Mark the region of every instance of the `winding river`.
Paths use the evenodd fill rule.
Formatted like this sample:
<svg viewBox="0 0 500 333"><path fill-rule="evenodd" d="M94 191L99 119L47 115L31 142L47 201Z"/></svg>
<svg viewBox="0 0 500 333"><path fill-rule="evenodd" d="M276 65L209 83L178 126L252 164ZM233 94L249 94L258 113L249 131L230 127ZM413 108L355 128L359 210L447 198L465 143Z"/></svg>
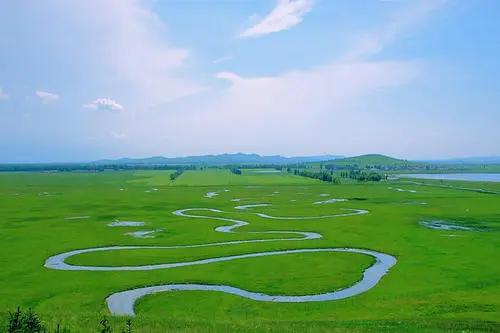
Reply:
<svg viewBox="0 0 500 333"><path fill-rule="evenodd" d="M350 286L342 289L320 294L295 296L281 295L269 295L250 291L226 285L190 284L168 284L139 288L117 292L106 298L106 302L109 310L113 315L135 315L134 305L137 300L145 296L162 292L194 290L217 291L240 296L257 301L276 302L309 302L330 301L342 299L360 294L374 287L392 266L396 264L396 258L388 254L365 249L353 248L319 248L258 252L181 262L132 266L92 266L74 265L66 263L66 259L79 254L95 252L146 249L171 249L222 246L233 244L254 243L284 241L302 241L322 238L321 234L313 232L289 231L264 231L260 232L246 232L253 234L279 234L296 235L292 237L266 239L241 240L200 244L164 246L111 246L73 250L50 257L46 261L44 266L50 269L76 271L144 271L207 264L248 258L283 255L296 253L337 252L348 252L371 256L375 258L375 262L363 272L362 279ZM215 231L225 233L237 233L236 229L250 223L243 220L217 216L203 215L203 212L222 214L227 212L212 208L189 208L173 211L174 215L188 218L211 219L230 223L216 227ZM322 219L367 214L368 210L356 209L343 209L346 213L306 217L287 217L273 216L262 213L249 212L262 218L284 220ZM271 204L255 204L234 207L241 210L267 206Z"/></svg>

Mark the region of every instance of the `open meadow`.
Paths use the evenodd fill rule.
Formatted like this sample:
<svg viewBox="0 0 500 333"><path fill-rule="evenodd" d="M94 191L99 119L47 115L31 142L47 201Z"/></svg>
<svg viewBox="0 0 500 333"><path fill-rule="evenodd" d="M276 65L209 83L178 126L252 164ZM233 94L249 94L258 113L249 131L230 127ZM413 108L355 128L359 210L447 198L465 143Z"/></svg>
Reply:
<svg viewBox="0 0 500 333"><path fill-rule="evenodd" d="M453 0L231 0L70 0L0 0L0 333L500 333L500 0L481 1Z"/></svg>
<svg viewBox="0 0 500 333"><path fill-rule="evenodd" d="M53 328L58 322L76 332L94 332L101 318L106 315L117 332L131 317L135 332L458 332L498 332L500 328L500 267L498 260L500 241L500 183L488 183L486 193L476 190L483 185L470 182L429 181L419 184L405 180L333 184L284 172L245 169L240 175L216 168L186 171L172 182L169 171L137 171L86 173L0 173L0 286L0 325L5 326L9 310L32 308ZM145 294L134 298L127 290ZM159 287L155 291L144 287Z"/></svg>

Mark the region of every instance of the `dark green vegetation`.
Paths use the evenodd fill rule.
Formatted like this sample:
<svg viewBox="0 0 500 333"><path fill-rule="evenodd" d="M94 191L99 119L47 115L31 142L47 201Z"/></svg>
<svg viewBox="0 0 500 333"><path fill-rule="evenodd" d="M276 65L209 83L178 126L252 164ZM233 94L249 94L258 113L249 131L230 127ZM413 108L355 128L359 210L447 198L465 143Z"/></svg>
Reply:
<svg viewBox="0 0 500 333"><path fill-rule="evenodd" d="M385 178L386 178L379 173L374 171L354 170L351 170L347 171L341 171L339 175L343 178L348 178L360 181L379 181Z"/></svg>
<svg viewBox="0 0 500 333"><path fill-rule="evenodd" d="M169 176L171 181L173 181L181 175L185 171L182 169L178 169L174 172L170 173L170 175Z"/></svg>
<svg viewBox="0 0 500 333"><path fill-rule="evenodd" d="M24 312L18 307L15 312L9 313L9 317L6 332L9 333L43 333L47 331L37 314L30 309L28 311ZM60 331L60 329L56 329L56 333Z"/></svg>
<svg viewBox="0 0 500 333"><path fill-rule="evenodd" d="M294 169L293 170L293 174L297 175L314 179L317 179L326 182L339 183L339 180L334 176L333 172L324 170Z"/></svg>
<svg viewBox="0 0 500 333"><path fill-rule="evenodd" d="M240 244L208 248L131 251L92 253L75 256L69 261L80 264L111 265L171 262L271 250L328 247L354 247L371 249L391 254L398 258L398 262L375 288L355 297L329 302L286 304L264 303L215 292L170 292L147 297L137 303L133 332L443 332L496 332L500 330L500 267L497 262L499 246L500 195L453 187L486 188L492 192L500 192L500 184L488 183L426 181L422 184L412 184L410 180L333 184L288 173L258 173L249 169L241 169L242 175L232 173L229 169L209 169L204 171L188 170L171 182L169 174L175 171L142 171L83 173L0 173L0 243L3 249L0 255L0 327L8 328L9 311L19 306L35 310L47 328L53 331L58 323L76 333L96 332L104 315L115 333L121 331L127 318L110 317L104 301L110 293L135 287L168 283L187 283L225 284L257 292L292 294L319 293L349 285L360 279L363 269L370 264L370 258L354 254L309 253L246 259L165 270L126 272L57 271L43 268L44 261L51 255L76 249L112 245L161 245L192 244L261 238L247 231L292 230L318 232L325 237L318 240ZM170 214L173 210L190 207L216 208L227 212L222 216L246 219L252 224L241 228L242 233L226 234L214 232L220 221L184 218ZM308 220L268 220L250 213L259 212L281 216L314 216L342 212L342 208L369 209L369 214L330 219ZM451 231L427 229L418 223L424 219L438 219L487 231ZM139 239L124 234L129 231L160 229L155 238ZM145 227L107 227L114 219L147 222ZM246 211L235 210L233 206L265 202L273 205ZM330 198L344 198L350 201L328 204L312 204ZM210 191L218 191L219 195L212 198L203 197ZM270 239L284 236L269 234ZM82 219L64 218L89 216Z"/></svg>
<svg viewBox="0 0 500 333"><path fill-rule="evenodd" d="M240 175L242 174L242 172L240 168L236 167L232 167L230 170L233 174Z"/></svg>
<svg viewBox="0 0 500 333"><path fill-rule="evenodd" d="M26 311L21 310L19 306L15 312L9 312L7 328L6 326L5 331L7 333L71 333L70 329L61 326L61 324L57 324L52 331L35 312L31 308ZM99 327L97 328L97 332L102 333L112 333L113 329L109 321L105 315L99 322ZM122 333L133 333L132 324L132 320L127 319L124 325L119 332ZM2 327L2 332L4 331Z"/></svg>
<svg viewBox="0 0 500 333"><path fill-rule="evenodd" d="M386 173L410 173L414 172L423 173L478 172L500 172L500 163L498 158L482 159L475 159L432 161L412 161L400 159L378 154L369 154L353 157L341 158L330 161L307 163L306 166L325 168L329 170L368 170Z"/></svg>

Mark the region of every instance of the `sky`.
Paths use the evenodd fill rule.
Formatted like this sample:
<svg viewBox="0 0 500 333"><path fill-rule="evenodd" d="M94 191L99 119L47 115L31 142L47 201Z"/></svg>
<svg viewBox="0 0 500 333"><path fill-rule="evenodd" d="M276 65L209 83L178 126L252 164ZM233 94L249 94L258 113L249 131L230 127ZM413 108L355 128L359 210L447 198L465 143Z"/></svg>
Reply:
<svg viewBox="0 0 500 333"><path fill-rule="evenodd" d="M147 0L19 0L0 3L0 162L72 162L121 157L180 156L239 152L289 156L331 154L351 156L368 153L379 153L410 159L429 159L454 157L500 155L500 1L436 0L292 0L206 1L184 0L159 1Z"/></svg>

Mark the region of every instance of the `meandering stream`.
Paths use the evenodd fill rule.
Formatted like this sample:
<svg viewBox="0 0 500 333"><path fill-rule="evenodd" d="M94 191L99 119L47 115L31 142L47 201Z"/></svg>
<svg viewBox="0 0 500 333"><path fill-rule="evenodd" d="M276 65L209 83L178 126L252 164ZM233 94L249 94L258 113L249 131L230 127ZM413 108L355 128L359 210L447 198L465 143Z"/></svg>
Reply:
<svg viewBox="0 0 500 333"><path fill-rule="evenodd" d="M48 258L44 266L50 269L76 271L142 271L199 265L257 257L283 255L295 253L338 252L348 252L371 256L376 259L374 264L366 269L361 280L348 287L342 289L320 294L295 296L279 295L269 295L245 290L227 285L185 284L168 284L139 288L117 292L105 299L109 310L114 315L135 315L134 305L137 300L145 296L161 292L192 290L217 291L240 296L257 301L278 302L308 302L331 301L354 296L373 288L396 262L396 258L388 254L370 250L355 248L319 248L258 252L181 262L132 266L94 266L74 265L66 263L67 259L78 254L107 251L147 249L172 249L220 246L235 244L286 241L302 241L322 238L321 234L313 232L291 231L263 231L261 232L246 232L252 234L286 234L294 237L264 239L240 240L199 244L164 246L112 246L74 250L56 255ZM215 231L225 233L237 233L236 229L249 224L245 220L199 214L205 212L217 213L221 215L227 212L212 208L190 208L173 211L173 215L189 218L211 219L231 223L216 227ZM263 218L285 220L323 219L368 214L368 210L356 209L344 209L347 213L305 217L287 217L273 216L257 212L253 214ZM253 208L268 206L270 204L255 204L234 207L240 210L247 210Z"/></svg>

